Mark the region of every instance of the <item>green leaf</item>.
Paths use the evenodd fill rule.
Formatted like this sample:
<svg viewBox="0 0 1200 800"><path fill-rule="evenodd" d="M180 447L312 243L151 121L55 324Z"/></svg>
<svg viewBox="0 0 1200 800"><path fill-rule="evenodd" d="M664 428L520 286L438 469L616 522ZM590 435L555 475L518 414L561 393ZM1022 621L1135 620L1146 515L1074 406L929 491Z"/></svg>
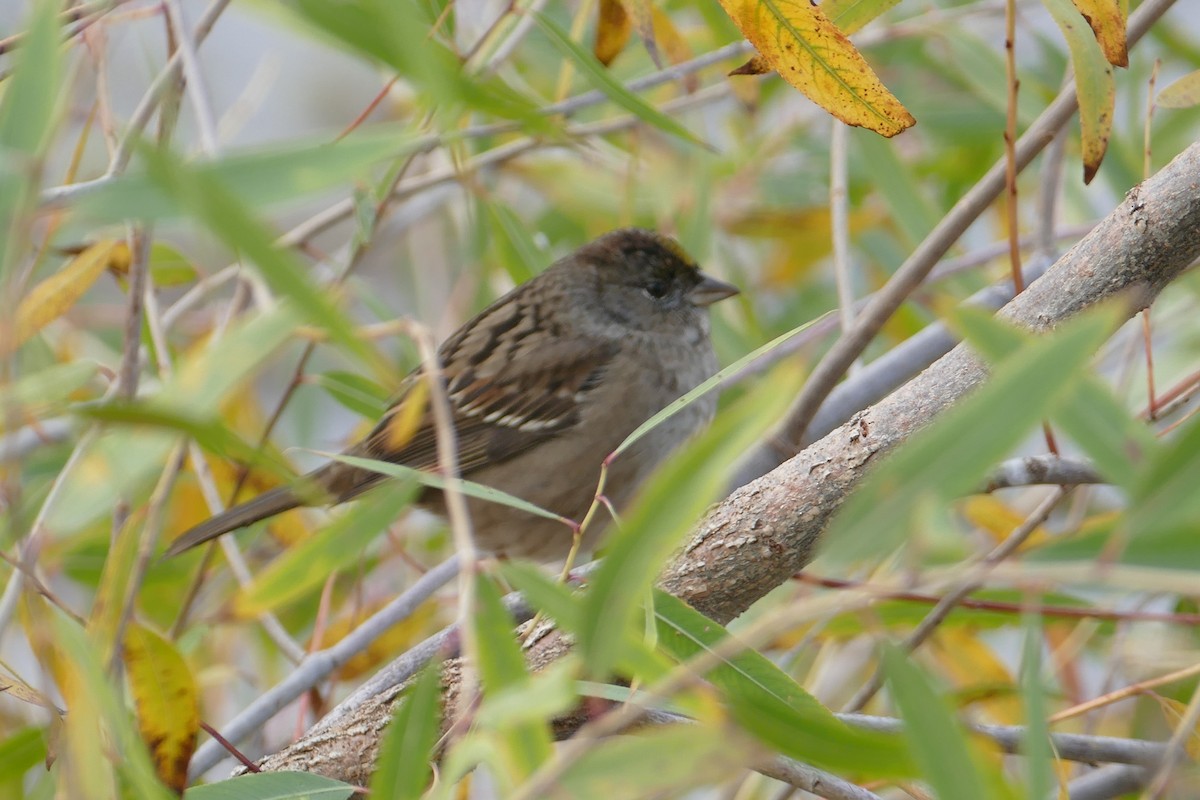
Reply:
<svg viewBox="0 0 1200 800"><path fill-rule="evenodd" d="M1063 429L1095 463L1098 470L1107 478L1124 487L1130 487L1142 470L1144 459L1161 447L1147 425L1135 418L1118 400L1107 386L1095 376L1085 375L1075 382L1072 390L1058 403L1052 418L1055 426ZM982 309L967 306L956 310L952 322L990 363L996 363L1015 355L1036 338L1034 334L1017 328Z"/></svg>
<svg viewBox="0 0 1200 800"><path fill-rule="evenodd" d="M1048 797L1055 781L1048 726L1046 720L1046 705L1041 676L1041 654L1042 642L1041 619L1035 614L1027 614L1024 621L1024 638L1021 671L1021 693L1026 725L1026 734L1022 747L1022 754L1026 762L1027 786L1027 796L1031 798Z"/></svg>
<svg viewBox="0 0 1200 800"><path fill-rule="evenodd" d="M709 429L675 452L647 483L610 541L604 560L591 581L584 602L584 614L578 645L592 676L604 679L621 657L621 645L637 611L663 565L709 503L716 499L737 456L753 443L782 410L791 392L770 381L723 411Z"/></svg>
<svg viewBox="0 0 1200 800"><path fill-rule="evenodd" d="M720 783L732 779L753 763L756 751L747 740L719 727L681 724L643 731L633 736L613 737L594 744L557 781L563 787L560 796L580 800L611 800L615 798L676 797L685 795L687 788Z"/></svg>
<svg viewBox="0 0 1200 800"><path fill-rule="evenodd" d="M527 224L518 219L516 215L506 204L495 202L487 202L486 206L488 219L492 233L490 239L494 247L498 248L500 252L499 261L505 266L510 278L517 284L521 284L535 276L540 271L547 260L534 243Z"/></svg>
<svg viewBox="0 0 1200 800"><path fill-rule="evenodd" d="M937 695L926 676L894 645L885 644L882 655L888 688L905 722L907 735L915 759L940 800L956 800L960 798L998 798L994 779L985 776L968 744L968 735L947 706L943 698Z"/></svg>
<svg viewBox="0 0 1200 800"><path fill-rule="evenodd" d="M553 619L566 631L575 632L582 627L581 595L566 585L550 578L543 568L517 561L503 561L498 566L500 574L506 581L523 594L526 600L532 607Z"/></svg>
<svg viewBox="0 0 1200 800"><path fill-rule="evenodd" d="M152 243L148 260L149 273L154 285L160 288L180 286L190 283L197 278L197 270L190 260L181 251L169 244L157 240Z"/></svg>
<svg viewBox="0 0 1200 800"><path fill-rule="evenodd" d="M1091 182L1106 152L1113 122L1116 91L1112 65L1104 54L1087 20L1069 0L1043 0L1043 3L1062 31L1067 43L1075 73L1075 83L1078 96L1085 184Z"/></svg>
<svg viewBox="0 0 1200 800"><path fill-rule="evenodd" d="M387 491L370 492L315 535L288 549L284 554L256 572L251 583L240 590L234 600L235 613L244 618L252 618L290 603L321 587L331 574L357 561L368 546L409 505L416 495L416 484L401 484L389 486Z"/></svg>
<svg viewBox="0 0 1200 800"><path fill-rule="evenodd" d="M595 57L570 38L568 34L542 13L535 11L530 15L555 48L566 58L572 62L589 81L615 103L633 114L643 121L691 144L707 147L704 143L674 119L650 105L620 84Z"/></svg>
<svg viewBox="0 0 1200 800"><path fill-rule="evenodd" d="M426 95L428 103L440 113L449 114L457 113L455 106L463 106L521 122L528 127L547 133L554 127L539 113L535 103L517 93L497 79L466 74L458 56L439 42L425 6L411 0L344 0L335 4L322 0L292 0L283 7L323 35L348 48L389 66L400 76Z"/></svg>
<svg viewBox="0 0 1200 800"><path fill-rule="evenodd" d="M821 9L830 20L846 35L852 34L883 13L898 4L901 0L824 0L821 4Z"/></svg>
<svg viewBox="0 0 1200 800"><path fill-rule="evenodd" d="M912 778L915 770L902 737L852 727L839 720L790 677L759 652L744 650L726 659L706 676L719 688L739 723L771 747L783 753L819 767L882 778ZM688 606L681 599L656 591L655 604L660 644L676 661L685 662L704 652L708 652L730 637L724 628Z"/></svg>
<svg viewBox="0 0 1200 800"><path fill-rule="evenodd" d="M1197 489L1196 475L1200 475L1200 418L1192 420L1147 461L1132 489L1126 524L1128 535L1140 539L1149 539L1179 531L1190 531L1194 534L1200 518L1200 493Z"/></svg>
<svg viewBox="0 0 1200 800"><path fill-rule="evenodd" d="M416 800L421 797L432 776L432 765L436 758L434 749L440 733L442 713L440 699L441 677L440 662L436 662L426 667L417 678L396 710L381 743L374 773L370 782L371 797L393 800Z"/></svg>
<svg viewBox="0 0 1200 800"><path fill-rule="evenodd" d="M26 218L36 199L36 178L39 173L39 163L50 140L59 101L65 96L60 87L62 72L62 49L59 43L58 5L51 3L33 3L26 36L13 57L11 75L5 80L0 99L0 240L0 286L7 286L8 271L28 240L29 222Z"/></svg>
<svg viewBox="0 0 1200 800"><path fill-rule="evenodd" d="M377 383L357 374L341 371L331 371L315 376L312 380L343 406L357 414L372 421L380 419L388 408L389 396Z"/></svg>
<svg viewBox="0 0 1200 800"><path fill-rule="evenodd" d="M0 742L0 789L7 788L15 783L18 787L29 769L45 761L47 750L44 737L46 733L40 728L31 726L16 730Z"/></svg>
<svg viewBox="0 0 1200 800"><path fill-rule="evenodd" d="M25 375L15 382L0 387L0 408L5 409L5 413L12 413L19 407L22 413L27 413L32 409L43 409L48 406L56 406L66 401L69 395L89 382L98 373L98 363L88 360L81 360L63 364L56 364L29 375Z"/></svg>
<svg viewBox="0 0 1200 800"><path fill-rule="evenodd" d="M237 209L261 208L281 202L290 203L315 193L367 177L371 166L389 157L401 157L420 148L423 140L392 130L357 134L335 143L309 141L275 145L271 149L231 153L216 159L177 165L191 176L189 184L216 185L239 200ZM88 191L80 199L77 206L81 213L99 222L116 222L132 219L151 221L169 219L196 213L195 198L189 198L174 189L183 189L155 173L161 168L152 161L143 169L117 177ZM163 251L159 259L176 261ZM144 148L143 154L156 152Z"/></svg>
<svg viewBox="0 0 1200 800"><path fill-rule="evenodd" d="M315 451L327 458L392 477L410 480L432 488L445 489L449 482L440 475L389 462L346 455ZM564 526L569 526L571 522L564 518L517 497L484 485L461 479L456 482L462 494L524 511L534 515L563 522Z"/></svg>
<svg viewBox="0 0 1200 800"><path fill-rule="evenodd" d="M346 800L356 793L354 786L313 773L291 772L264 772L243 775L224 781L191 788L184 793L184 800Z"/></svg>
<svg viewBox="0 0 1200 800"><path fill-rule="evenodd" d="M535 682L527 671L520 647L515 637L513 620L503 605L500 595L489 577L476 574L476 600L472 623L478 650L478 668L484 691L484 704L495 693L513 689L527 689ZM526 778L551 757L553 750L547 719L534 719L503 726L494 731L500 739L503 761L511 781L516 782Z"/></svg>
<svg viewBox="0 0 1200 800"><path fill-rule="evenodd" d="M903 542L921 508L938 507L979 485L988 470L1074 390L1093 352L1111 331L1114 319L1111 310L1098 309L1068 322L1054 333L1036 339L1000 363L983 386L940 416L930 427L920 431L888 458L873 469L835 517L825 535L828 546L826 556L838 562L890 550Z"/></svg>

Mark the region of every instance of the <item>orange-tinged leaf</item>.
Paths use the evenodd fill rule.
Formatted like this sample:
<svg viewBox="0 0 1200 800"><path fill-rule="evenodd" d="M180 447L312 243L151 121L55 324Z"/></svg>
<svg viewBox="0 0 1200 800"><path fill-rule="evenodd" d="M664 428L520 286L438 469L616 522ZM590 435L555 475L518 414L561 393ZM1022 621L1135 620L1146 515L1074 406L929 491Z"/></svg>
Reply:
<svg viewBox="0 0 1200 800"><path fill-rule="evenodd" d="M1071 0L1091 28L1107 61L1113 66L1128 67L1128 60L1126 30L1126 10L1120 0Z"/></svg>
<svg viewBox="0 0 1200 800"><path fill-rule="evenodd" d="M132 622L124 638L124 661L136 709L140 732L150 751L159 777L167 785L180 792L186 787L188 763L194 750L200 725L199 704L195 682L188 666L171 642L150 629Z"/></svg>
<svg viewBox="0 0 1200 800"><path fill-rule="evenodd" d="M1156 102L1159 106L1170 108L1185 108L1200 105L1200 69L1182 77L1170 84L1159 93Z"/></svg>
<svg viewBox="0 0 1200 800"><path fill-rule="evenodd" d="M120 250L127 250L122 243L114 241L103 241L90 246L70 261L66 266L31 289L17 308L14 338L9 342L0 341L0 353L10 352L69 310L87 291L105 270L113 265L114 255L120 264Z"/></svg>
<svg viewBox="0 0 1200 800"><path fill-rule="evenodd" d="M599 0L596 34L593 52L598 61L607 66L622 52L630 37L632 29L632 22L621 0Z"/></svg>
<svg viewBox="0 0 1200 800"><path fill-rule="evenodd" d="M1112 67L1092 33L1085 27L1083 17L1065 0L1042 0L1063 32L1070 51L1079 101L1084 179L1085 184L1090 183L1104 158L1111 133L1115 103L1115 85Z"/></svg>
<svg viewBox="0 0 1200 800"><path fill-rule="evenodd" d="M829 21L820 8L805 0L721 0L721 5L759 52L785 80L846 124L869 128L886 137L894 136L914 124L915 120L907 110L883 85L862 56L843 33Z"/></svg>

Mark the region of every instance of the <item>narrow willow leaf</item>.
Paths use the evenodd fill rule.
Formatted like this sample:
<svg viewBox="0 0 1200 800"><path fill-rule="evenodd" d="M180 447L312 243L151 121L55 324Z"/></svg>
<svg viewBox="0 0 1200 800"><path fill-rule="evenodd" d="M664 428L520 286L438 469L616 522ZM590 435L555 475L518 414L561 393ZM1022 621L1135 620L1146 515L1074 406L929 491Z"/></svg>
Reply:
<svg viewBox="0 0 1200 800"><path fill-rule="evenodd" d="M435 661L421 672L398 707L380 745L375 771L372 775L370 785L371 796L399 800L418 800L423 794L432 776L432 766L435 760L434 748L440 733L442 713L440 699L441 665Z"/></svg>
<svg viewBox="0 0 1200 800"><path fill-rule="evenodd" d="M527 671L520 647L515 636L513 619L504 607L498 592L489 576L476 574L476 603L472 620L477 647L477 666L484 689L484 705L492 694L517 689L529 689L535 681ZM550 758L553 752L547 718L515 722L498 727L493 731L500 741L501 757L507 772L507 781L517 783L526 778Z"/></svg>
<svg viewBox="0 0 1200 800"><path fill-rule="evenodd" d="M357 787L314 773L292 772L262 772L243 775L224 781L190 788L183 796L186 800L346 800L357 793Z"/></svg>
<svg viewBox="0 0 1200 800"><path fill-rule="evenodd" d="M1025 720L1026 734L1021 751L1026 762L1027 796L1031 798L1047 797L1054 782L1053 755L1051 751L1048 727L1046 721L1046 705L1041 676L1041 652L1043 639L1041 619L1037 614L1026 614L1024 618L1023 642L1021 672L1021 694Z"/></svg>
<svg viewBox="0 0 1200 800"><path fill-rule="evenodd" d="M124 641L124 665L133 697L142 738L150 750L159 779L177 792L182 792L187 784L188 763L195 748L200 725L199 696L191 671L174 645L161 635L135 622L129 625Z"/></svg>
<svg viewBox="0 0 1200 800"><path fill-rule="evenodd" d="M622 0L600 0L597 10L597 20L593 54L598 61L606 67L623 51L631 35L633 27L632 22L624 7Z"/></svg>
<svg viewBox="0 0 1200 800"><path fill-rule="evenodd" d="M261 208L283 202L294 202L306 196L368 176L370 167L389 157L401 157L422 147L422 141L411 135L370 131L356 134L336 143L305 141L277 145L268 150L233 152L216 159L186 164L186 169L203 182L215 182L237 198L245 208ZM185 200L151 172L143 168L115 178L85 193L76 205L82 215L99 222L119 222L127 219L150 220L172 219L193 211Z"/></svg>
<svg viewBox="0 0 1200 800"><path fill-rule="evenodd" d="M71 309L88 291L109 265L114 253L120 245L114 241L104 241L92 245L76 256L60 270L33 287L21 301L17 309L15 333L12 341L0 341L0 353L9 353Z"/></svg>
<svg viewBox="0 0 1200 800"><path fill-rule="evenodd" d="M374 381L357 374L343 371L331 371L314 376L313 382L325 390L329 395L346 408L366 419L374 421L380 419L388 408L389 395Z"/></svg>
<svg viewBox="0 0 1200 800"><path fill-rule="evenodd" d="M161 783L157 777L153 763L144 743L136 731L129 713L106 677L95 650L83 632L74 622L55 616L53 620L53 640L60 654L60 668L66 676L64 683L73 688L67 697L69 710L67 715L68 739L73 735L91 736L98 740L107 739L106 750L120 753L120 759L110 759L132 795L149 800L169 800L178 796ZM105 732L104 738L99 735L101 723ZM79 702L85 692L87 702ZM71 726L78 726L72 734Z"/></svg>
<svg viewBox="0 0 1200 800"><path fill-rule="evenodd" d="M1123 0L1071 0L1091 28L1098 43L1106 58L1112 66L1128 67L1127 40L1127 9Z"/></svg>
<svg viewBox="0 0 1200 800"><path fill-rule="evenodd" d="M1102 51L1096 37L1087 26L1088 22L1068 0L1042 0L1060 28L1067 42L1074 71L1079 104L1084 174L1084 183L1088 185L1097 172L1106 152L1112 128L1116 91L1112 65ZM1124 53L1124 19L1120 22L1122 37L1121 46ZM1115 4L1115 0L1097 0L1097 2L1111 2ZM1076 0L1077 6L1089 0Z"/></svg>
<svg viewBox="0 0 1200 800"><path fill-rule="evenodd" d="M425 486L444 490L449 482L445 477L391 462L339 454L314 451L327 458L392 477L410 480ZM456 482L462 494L524 511L533 515L563 522L565 535L569 535L568 528L572 522L560 516L517 497L481 484L461 479Z"/></svg>
<svg viewBox="0 0 1200 800"><path fill-rule="evenodd" d="M714 726L674 725L632 736L612 737L592 746L560 776L557 782L563 787L560 796L581 800L612 800L616 798L683 796L689 788L725 782L739 775L761 755L748 739Z"/></svg>
<svg viewBox="0 0 1200 800"><path fill-rule="evenodd" d="M1200 104L1200 70L1196 70L1181 77L1163 89L1158 95L1156 101L1157 105L1166 108L1189 108Z"/></svg>
<svg viewBox="0 0 1200 800"><path fill-rule="evenodd" d="M573 63L590 82L614 102L648 124L692 144L704 146L701 141L676 120L650 105L616 81L598 61L570 38L567 33L540 12L533 12L532 17L538 26L559 52Z"/></svg>
<svg viewBox="0 0 1200 800"><path fill-rule="evenodd" d="M735 718L749 731L774 749L815 766L878 778L911 778L916 772L902 737L854 728L839 720L789 676L761 654L752 650L744 650L728 658L708 673L707 678L719 687ZM655 604L661 646L678 662L684 662L727 641L730 635L724 628L688 606L681 599L656 591Z"/></svg>
<svg viewBox="0 0 1200 800"><path fill-rule="evenodd" d="M816 103L847 124L872 130L886 137L892 137L915 124L915 119L886 88L851 42L826 16L822 8L806 0L721 0L721 5L759 52L784 79Z"/></svg>
<svg viewBox="0 0 1200 800"><path fill-rule="evenodd" d="M60 89L63 49L60 45L58 6L53 3L28 4L31 9L26 35L12 57L11 74L6 78L0 100L0 286L8 286L8 272L28 240L30 223L27 218L36 199L37 167L49 144L56 117L56 106L65 95Z"/></svg>
<svg viewBox="0 0 1200 800"><path fill-rule="evenodd" d="M894 645L885 645L882 657L889 691L905 722L907 739L922 772L939 798L975 798L997 800L1003 796L997 790L998 777L986 775L968 744L969 738L942 698L937 695L927 677Z"/></svg>

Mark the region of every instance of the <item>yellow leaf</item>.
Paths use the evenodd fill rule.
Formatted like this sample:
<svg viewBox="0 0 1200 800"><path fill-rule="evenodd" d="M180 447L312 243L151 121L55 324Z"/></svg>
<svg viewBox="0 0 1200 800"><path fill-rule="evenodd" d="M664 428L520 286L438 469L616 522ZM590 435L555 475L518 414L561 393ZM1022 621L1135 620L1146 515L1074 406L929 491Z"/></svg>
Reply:
<svg viewBox="0 0 1200 800"><path fill-rule="evenodd" d="M1126 32L1126 11L1119 0L1071 0L1090 26L1108 62L1114 66L1127 67L1128 63Z"/></svg>
<svg viewBox="0 0 1200 800"><path fill-rule="evenodd" d="M62 713L45 695L16 678L0 675L0 695L11 697L29 704L39 706Z"/></svg>
<svg viewBox="0 0 1200 800"><path fill-rule="evenodd" d="M346 681L376 670L379 666L428 636L439 622L436 602L426 602L419 606L410 616L389 628L386 632L371 642L368 647L347 661L335 675L335 680ZM359 626L362 621L383 607L387 601L383 600L355 610L353 614L343 614L328 627L319 643L319 648L327 648L335 644Z"/></svg>
<svg viewBox="0 0 1200 800"><path fill-rule="evenodd" d="M978 638L975 632L961 628L941 628L932 640L939 668L949 675L959 687L958 694L963 695L988 716L990 721L1002 724L1018 724L1022 719L1021 697L1013 690L1014 680L1010 672L990 648Z"/></svg>
<svg viewBox="0 0 1200 800"><path fill-rule="evenodd" d="M603 65L608 66L624 48L629 40L632 29L632 22L621 0L599 0L596 35L593 51L595 56Z"/></svg>
<svg viewBox="0 0 1200 800"><path fill-rule="evenodd" d="M1175 728L1187 713L1187 705L1174 699L1152 692L1148 694L1158 702L1171 726ZM1193 728L1187 735L1185 749L1189 758L1194 760L1200 757L1200 728Z"/></svg>
<svg viewBox="0 0 1200 800"><path fill-rule="evenodd" d="M428 383L423 379L418 379L400 402L389 413L389 420L386 427L386 440L389 450L397 451L403 448L420 428L428 407Z"/></svg>
<svg viewBox="0 0 1200 800"><path fill-rule="evenodd" d="M140 732L150 751L159 777L164 783L181 793L187 784L187 767L195 746L200 724L199 705L195 681L186 663L170 641L140 624L131 623L124 639L125 665L135 704Z"/></svg>
<svg viewBox="0 0 1200 800"><path fill-rule="evenodd" d="M1081 137L1085 184L1090 183L1106 153L1111 132L1115 102L1115 85L1112 68L1096 39L1086 27L1078 11L1065 0L1044 0L1044 4L1060 27L1067 42L1075 72L1080 114Z"/></svg>
<svg viewBox="0 0 1200 800"><path fill-rule="evenodd" d="M657 46L661 47L669 62L676 65L690 60L693 56L692 50L685 39L668 16L657 7L651 9L653 33ZM689 92L694 92L698 87L698 76L694 73L689 73L683 80L685 89Z"/></svg>
<svg viewBox="0 0 1200 800"><path fill-rule="evenodd" d="M1185 108L1200 105L1200 69L1181 77L1162 90L1156 100L1158 105L1168 108Z"/></svg>
<svg viewBox="0 0 1200 800"><path fill-rule="evenodd" d="M35 286L21 302L17 310L14 338L8 341L0 340L0 353L11 352L71 308L86 292L105 270L114 263L114 257L119 261L120 252L127 249L124 244L113 241L103 241L90 246L70 261L64 268Z"/></svg>
<svg viewBox="0 0 1200 800"><path fill-rule="evenodd" d="M805 0L720 0L724 9L759 52L785 80L846 124L869 128L886 137L894 136L914 124L915 120L899 101L886 89L855 47L826 17L820 8Z"/></svg>
<svg viewBox="0 0 1200 800"><path fill-rule="evenodd" d="M1025 515L1014 511L993 495L976 495L963 500L960 507L965 518L988 535L997 544L1008 538L1016 528L1024 523ZM1021 550L1038 547L1047 540L1048 535L1044 527L1039 526L1022 546Z"/></svg>

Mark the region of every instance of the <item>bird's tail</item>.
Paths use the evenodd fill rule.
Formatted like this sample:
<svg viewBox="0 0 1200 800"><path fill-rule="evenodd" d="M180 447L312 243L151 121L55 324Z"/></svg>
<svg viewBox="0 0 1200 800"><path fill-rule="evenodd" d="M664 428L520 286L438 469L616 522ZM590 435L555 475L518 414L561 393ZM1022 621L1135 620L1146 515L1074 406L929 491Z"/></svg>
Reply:
<svg viewBox="0 0 1200 800"><path fill-rule="evenodd" d="M167 550L164 557L171 557L224 534L302 505L304 501L299 498L291 488L280 487L268 491L244 503L235 506L200 523L177 537Z"/></svg>

